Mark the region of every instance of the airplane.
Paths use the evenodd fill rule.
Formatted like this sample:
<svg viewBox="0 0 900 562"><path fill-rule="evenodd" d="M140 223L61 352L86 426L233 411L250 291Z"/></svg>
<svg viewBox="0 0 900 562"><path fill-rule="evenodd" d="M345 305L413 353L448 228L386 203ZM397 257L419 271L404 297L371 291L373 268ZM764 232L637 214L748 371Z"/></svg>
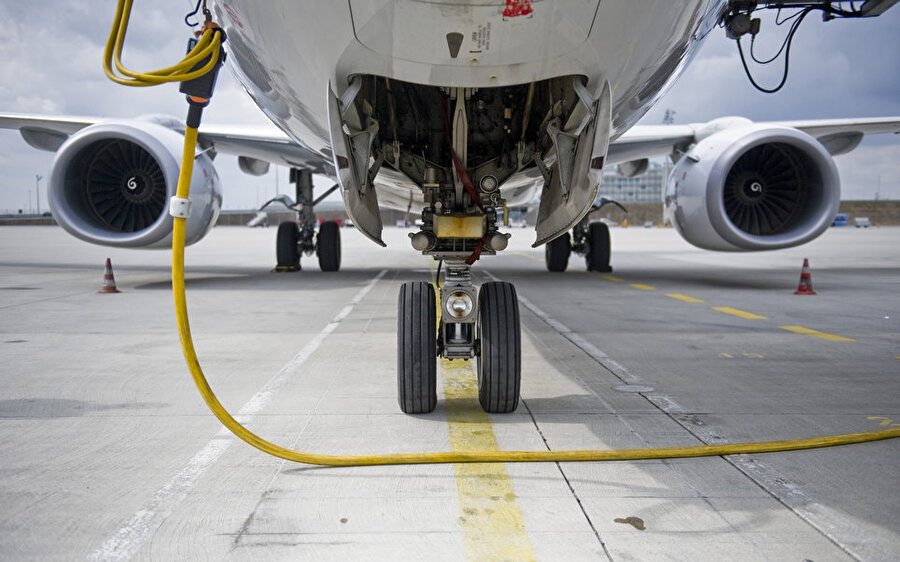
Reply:
<svg viewBox="0 0 900 562"><path fill-rule="evenodd" d="M479 401L488 413L512 413L518 404L521 375L521 339L515 286L497 281L474 287L470 271L475 261L506 249L502 210L539 201L534 247L543 245L549 270L565 271L572 251L585 255L588 270L609 271L610 239L606 224L590 220L603 169L614 165L623 176L642 173L650 157L668 155L674 163L665 194L665 214L687 242L714 251L757 251L797 246L816 238L830 226L840 202L840 182L832 156L854 150L865 134L900 132L900 117L757 123L733 116L693 125L634 127L686 66L704 38L719 25L734 39L759 31L752 14L758 9L790 7L832 18L878 16L898 0L866 0L858 5L824 1L751 2L736 0L587 0L575 3L558 0L364 0L303 2L284 0L218 0L211 3L215 19L227 32L228 61L240 83L277 129L201 126L191 185L192 210L187 227L187 244L201 240L217 221L223 191L212 160L217 153L236 155L243 172L261 176L273 164L290 167L300 221L280 224L275 249L279 268L298 268L301 255L315 253L324 272L340 269L340 231L328 221L315 231L312 173L333 177L354 227L377 244L383 245L380 207L419 214L421 227L409 237L414 250L440 261L445 281L438 294L425 280L402 284L398 301L398 402L405 413L430 413L436 406L436 358L476 359ZM68 233L92 243L120 247L169 247L173 223L165 205L176 187L185 124L173 117L147 116L130 120L2 114L0 127L18 129L29 146L55 152L47 191L53 216ZM436 319L436 296L443 313Z"/></svg>

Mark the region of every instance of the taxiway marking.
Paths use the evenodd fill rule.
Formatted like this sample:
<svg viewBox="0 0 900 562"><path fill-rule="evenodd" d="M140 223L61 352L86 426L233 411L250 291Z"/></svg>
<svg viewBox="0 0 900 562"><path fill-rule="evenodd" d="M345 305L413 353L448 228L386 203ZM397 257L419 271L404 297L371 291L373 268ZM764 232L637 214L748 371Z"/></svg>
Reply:
<svg viewBox="0 0 900 562"><path fill-rule="evenodd" d="M855 339L810 329L800 326L780 326L780 328L794 333L816 337L829 341L838 342L852 342L856 341Z"/></svg>
<svg viewBox="0 0 900 562"><path fill-rule="evenodd" d="M810 329L800 326L780 326L780 328L794 333L816 337L829 341L838 342L852 342L856 341L855 339ZM731 315L746 319L757 320L767 320L767 317L747 311L742 310L730 307L710 307L714 310ZM665 296L684 302L691 303L703 303L704 300L678 293L666 293ZM630 283L630 286L639 289L649 291L656 290L656 287L638 283ZM604 279L620 282L625 280L609 275L601 275ZM722 357L731 358L726 354L721 354ZM895 355L895 359L900 360L900 355Z"/></svg>
<svg viewBox="0 0 900 562"><path fill-rule="evenodd" d="M700 299L681 294L675 293L667 293L665 296L684 302L691 303L703 303L704 301Z"/></svg>
<svg viewBox="0 0 900 562"><path fill-rule="evenodd" d="M729 307L712 307L714 310L739 317L747 319L767 319L767 317L753 313Z"/></svg>
<svg viewBox="0 0 900 562"><path fill-rule="evenodd" d="M525 530L522 515L517 506L511 482L503 463L456 463L454 467L460 508L460 521L467 558L477 560L535 560L535 555ZM489 417L479 406L475 376L469 361L452 361L441 359L450 440L453 451L495 451L499 450Z"/></svg>
<svg viewBox="0 0 900 562"><path fill-rule="evenodd" d="M754 359L761 359L765 357L761 354L753 352L744 352L740 354L745 358ZM734 354L723 352L718 355L723 358L730 359L737 358Z"/></svg>
<svg viewBox="0 0 900 562"><path fill-rule="evenodd" d="M881 420L879 425L883 427L889 427L887 426L893 427L900 426L900 424L893 423L893 419L883 416L868 416L867 419L872 421L877 420Z"/></svg>
<svg viewBox="0 0 900 562"><path fill-rule="evenodd" d="M720 457L756 483L796 514L854 558L862 558L861 551L872 552L887 559L889 550L877 537L859 527L838 510L820 504L812 497L806 494L800 486L792 482L757 457L749 455L733 455ZM614 361L607 354L531 303L520 293L519 302L562 336L574 344L624 382L631 384L642 384L642 379ZM688 432L706 444L718 444L731 442L709 426L698 426L687 421L687 417L692 415L669 396L655 391L641 395L669 416ZM590 393L597 395L587 383L576 377ZM495 275L485 273L494 280L500 280Z"/></svg>
<svg viewBox="0 0 900 562"><path fill-rule="evenodd" d="M179 504L185 499L200 477L214 465L237 439L223 426L188 462L186 466L161 487L146 505L136 513L89 556L91 560L115 561L131 559L139 550L145 541L151 538ZM374 287L388 270L382 270L370 280L336 316L244 405L234 417L242 424L246 425L271 402L277 392L281 389L327 338Z"/></svg>

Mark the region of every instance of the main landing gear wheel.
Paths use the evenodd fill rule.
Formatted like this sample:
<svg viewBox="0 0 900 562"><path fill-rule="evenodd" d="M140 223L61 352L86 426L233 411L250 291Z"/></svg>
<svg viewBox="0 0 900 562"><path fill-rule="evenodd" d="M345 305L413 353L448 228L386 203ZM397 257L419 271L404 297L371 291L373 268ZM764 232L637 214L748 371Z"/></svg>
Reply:
<svg viewBox="0 0 900 562"><path fill-rule="evenodd" d="M328 221L321 224L317 238L316 252L318 257L320 268L323 272L331 272L338 271L340 267L341 257L340 231L337 223L333 221Z"/></svg>
<svg viewBox="0 0 900 562"><path fill-rule="evenodd" d="M571 253L571 240L570 235L568 232L552 240L545 245L545 261L548 270L554 272L564 272L567 268L569 257Z"/></svg>
<svg viewBox="0 0 900 562"><path fill-rule="evenodd" d="M397 346L398 352L398 401L402 411L407 414L428 413L434 410L437 402L436 389L436 301L433 286L428 282L407 282L402 285L399 293Z"/></svg>
<svg viewBox="0 0 900 562"><path fill-rule="evenodd" d="M587 251L585 255L586 264L588 271L602 272L607 273L613 271L609 264L610 260L610 236L608 227L605 223L599 222L594 222L589 225L587 235Z"/></svg>
<svg viewBox="0 0 900 562"><path fill-rule="evenodd" d="M300 269L300 253L298 248L299 232L299 228L296 222L290 221L279 223L276 241L276 251L277 265L279 268Z"/></svg>
<svg viewBox="0 0 900 562"><path fill-rule="evenodd" d="M519 400L521 375L521 348L520 325L517 295L513 285L505 282L490 282L482 285L479 295L479 310L478 337L481 343L481 352L478 359L477 378L480 405L487 413L508 413L515 410Z"/></svg>

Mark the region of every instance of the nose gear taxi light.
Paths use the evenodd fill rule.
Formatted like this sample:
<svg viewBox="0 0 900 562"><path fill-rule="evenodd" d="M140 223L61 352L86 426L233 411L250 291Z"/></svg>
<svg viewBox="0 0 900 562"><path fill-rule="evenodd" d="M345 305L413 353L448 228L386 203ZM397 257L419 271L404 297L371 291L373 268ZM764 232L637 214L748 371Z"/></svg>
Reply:
<svg viewBox="0 0 900 562"><path fill-rule="evenodd" d="M187 96L190 105L180 172L174 206L172 249L172 280L177 326L185 358L193 379L204 400L216 418L236 436L250 445L266 453L290 461L308 464L342 466L490 462L551 462L637 460L698 457L775 452L808 449L867 442L900 437L900 428L824 437L769 442L703 446L615 450L531 451L489 451L398 453L371 455L327 455L291 450L266 441L237 422L218 400L204 375L194 348L189 325L184 280L184 258L186 219L178 209L188 198L202 108L208 103L215 81L212 76L208 97L201 100ZM195 80L210 72L217 72L223 58L220 54L224 33L216 31L204 7L208 20L197 47L181 63L167 69L143 74L124 72L119 60L132 4L132 0L120 0L104 60L108 76L117 83L133 86L148 86L166 82ZM123 79L112 74L107 63L111 51L115 51L117 68L132 79ZM465 299L460 297L447 311L460 312ZM207 58L209 62L198 70L190 70Z"/></svg>
<svg viewBox="0 0 900 562"><path fill-rule="evenodd" d="M472 313L474 306L473 298L469 293L462 291L454 291L447 298L445 308L448 314L455 319L463 319L467 317Z"/></svg>

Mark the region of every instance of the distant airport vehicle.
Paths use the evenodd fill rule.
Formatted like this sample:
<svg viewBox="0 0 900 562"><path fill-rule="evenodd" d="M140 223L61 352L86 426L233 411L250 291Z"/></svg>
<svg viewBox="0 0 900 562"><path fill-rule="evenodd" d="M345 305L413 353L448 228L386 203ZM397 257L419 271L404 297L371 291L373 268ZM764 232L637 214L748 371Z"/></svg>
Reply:
<svg viewBox="0 0 900 562"><path fill-rule="evenodd" d="M856 217L854 220L854 226L857 228L868 228L871 224L871 220L867 217Z"/></svg>
<svg viewBox="0 0 900 562"><path fill-rule="evenodd" d="M425 281L404 283L399 296L398 400L405 413L428 412L435 407L436 358L478 358L479 398L488 412L511 412L518 405L520 382L520 332L516 289L504 282L473 286L469 269L479 258L505 250L509 234L502 233L501 209L538 202L535 246L544 245L547 269L565 271L572 251L584 256L589 271L610 271L610 236L606 222L589 220L604 167L616 166L624 176L646 171L648 157L670 155L675 163L665 194L665 215L686 240L701 248L730 251L768 250L796 246L816 238L832 223L840 201L839 179L832 156L853 150L866 133L900 132L900 117L759 123L732 116L700 124L634 127L692 58L703 37L721 25L733 39L759 30L754 10L785 6L824 12L830 18L876 15L895 2L868 0L858 8L837 2L753 2L717 0L590 0L578 2L356 1L229 0L212 2L215 19L227 32L228 61L246 91L280 130L261 133L225 126L201 126L191 182L192 211L187 224L187 243L197 242L214 226L223 192L211 158L218 153L235 154L243 172L264 175L272 163L290 167L300 220L280 224L275 245L279 268L298 268L301 255L315 252L324 271L340 268L340 237L336 222L315 222L312 173L335 177L349 217L360 232L382 246L381 206L422 217L410 240L415 250L442 262L445 278L439 299L442 313L437 327L434 288ZM173 227L166 205L176 186L185 125L175 118L154 116L128 120L0 114L0 127L17 128L32 147L56 152L48 187L49 203L59 224L74 236L96 244L125 247L168 247Z"/></svg>
<svg viewBox="0 0 900 562"><path fill-rule="evenodd" d="M848 224L848 215L845 213L837 213L833 221L832 222L832 226L838 227L847 226Z"/></svg>

